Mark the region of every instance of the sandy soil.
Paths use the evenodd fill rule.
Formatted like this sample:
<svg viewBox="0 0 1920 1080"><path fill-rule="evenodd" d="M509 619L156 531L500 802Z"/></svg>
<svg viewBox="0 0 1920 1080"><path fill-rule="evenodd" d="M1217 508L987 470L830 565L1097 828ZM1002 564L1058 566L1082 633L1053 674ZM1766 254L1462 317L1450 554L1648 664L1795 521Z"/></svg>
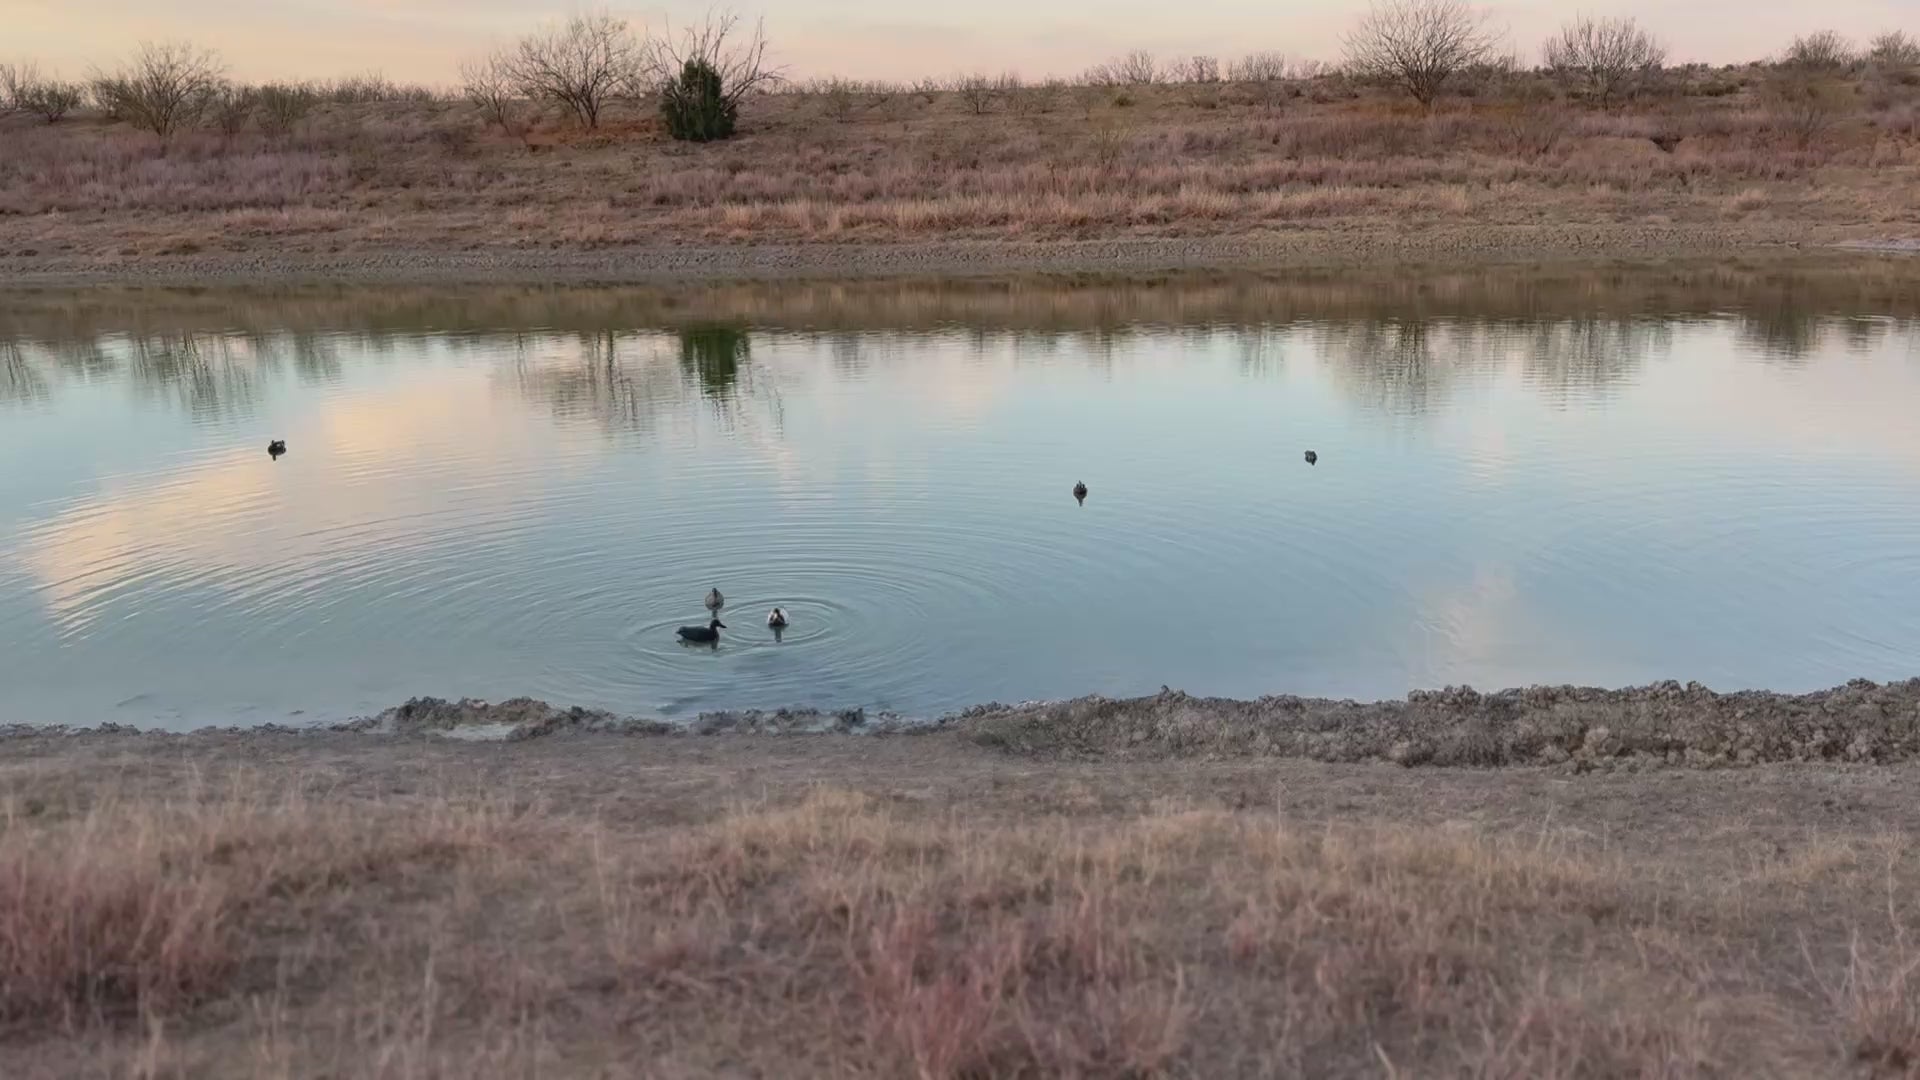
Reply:
<svg viewBox="0 0 1920 1080"><path fill-rule="evenodd" d="M1748 254L1846 244L1896 251L1904 243L1871 226L1807 226L1784 221L1712 225L1572 225L1266 230L1222 237L1125 239L1042 242L944 241L905 243L679 245L633 248L463 251L376 249L327 254L272 250L186 256L142 255L122 257L0 256L0 287L73 286L109 284L192 285L332 283L619 283L1031 273L1133 273L1201 269L1308 269L1405 263L1444 264Z"/></svg>

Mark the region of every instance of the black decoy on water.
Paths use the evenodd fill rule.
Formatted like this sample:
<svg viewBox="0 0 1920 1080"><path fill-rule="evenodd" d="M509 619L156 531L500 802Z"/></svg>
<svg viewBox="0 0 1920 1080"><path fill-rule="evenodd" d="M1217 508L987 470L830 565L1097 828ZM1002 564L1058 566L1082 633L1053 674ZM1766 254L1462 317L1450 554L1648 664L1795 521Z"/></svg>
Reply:
<svg viewBox="0 0 1920 1080"><path fill-rule="evenodd" d="M678 629L677 634L683 641L695 643L717 643L720 637L719 631L726 628L724 623L717 618L713 618L708 626L684 626Z"/></svg>
<svg viewBox="0 0 1920 1080"><path fill-rule="evenodd" d="M767 625L774 630L782 630L789 625L788 617L780 607L774 607L767 616Z"/></svg>
<svg viewBox="0 0 1920 1080"><path fill-rule="evenodd" d="M287 452L287 447L284 440L274 440L269 443L268 452L270 456L276 458Z"/></svg>
<svg viewBox="0 0 1920 1080"><path fill-rule="evenodd" d="M1072 492L1078 503L1083 504L1088 494L1088 489L1084 482L1077 482L1072 490Z"/></svg>
<svg viewBox="0 0 1920 1080"><path fill-rule="evenodd" d="M1307 450L1304 455L1306 463L1313 465L1317 464L1318 458L1317 452L1313 450Z"/></svg>
<svg viewBox="0 0 1920 1080"><path fill-rule="evenodd" d="M717 588L712 588L704 600L705 607L711 612L718 612L725 607L724 597Z"/></svg>

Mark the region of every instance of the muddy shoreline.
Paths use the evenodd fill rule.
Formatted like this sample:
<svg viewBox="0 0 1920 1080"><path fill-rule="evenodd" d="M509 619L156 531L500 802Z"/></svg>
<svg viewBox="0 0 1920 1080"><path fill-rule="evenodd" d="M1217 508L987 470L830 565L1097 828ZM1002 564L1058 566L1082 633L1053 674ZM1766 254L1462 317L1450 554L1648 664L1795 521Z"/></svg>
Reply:
<svg viewBox="0 0 1920 1080"><path fill-rule="evenodd" d="M103 285L196 286L326 283L369 284L634 284L839 278L1156 272L1211 269L1316 269L1420 263L1443 265L1777 253L1801 249L1845 249L1864 255L1912 251L1916 242L1857 227L1811 227L1781 223L1748 223L1731 227L1684 225L1566 225L1269 231L1229 236L1100 239L1051 242L953 241L874 243L662 244L648 247L448 250L403 248L319 252L255 250L182 256L64 256L50 253L0 256L0 288L58 288Z"/></svg>
<svg viewBox="0 0 1920 1080"><path fill-rule="evenodd" d="M1414 692L1403 700L1370 702L1279 696L1248 700L1195 697L1175 690L1129 700L1090 696L1061 702L981 705L930 722L860 710L787 709L709 712L681 723L524 699L496 703L418 698L369 717L325 727L218 729L175 735L114 725L79 730L15 725L0 730L8 740L332 740L444 738L512 743L553 737L607 735L666 737L805 734L945 736L1018 759L1135 761L1269 758L1442 767L1558 766L1571 769L1716 768L1786 763L1881 765L1920 761L1920 679L1881 684L1863 680L1803 695L1750 691L1718 693L1696 683L1668 682L1615 690L1562 686L1479 692L1466 687Z"/></svg>

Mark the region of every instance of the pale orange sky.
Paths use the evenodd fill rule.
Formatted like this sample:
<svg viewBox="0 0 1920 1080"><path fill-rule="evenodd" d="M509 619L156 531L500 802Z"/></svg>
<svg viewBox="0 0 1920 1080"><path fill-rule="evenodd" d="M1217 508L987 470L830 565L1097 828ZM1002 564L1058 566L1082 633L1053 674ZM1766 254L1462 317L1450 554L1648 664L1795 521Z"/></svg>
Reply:
<svg viewBox="0 0 1920 1080"><path fill-rule="evenodd" d="M896 79L982 70L1071 75L1115 53L1141 47L1165 56L1207 53L1226 58L1268 48L1303 58L1337 60L1342 32L1366 0L1289 3L1279 0L1055 0L1050 5L1006 0L976 0L950 5L878 3L873 0L775 0L760 7L739 6L747 16L764 15L777 60L794 76L827 74ZM144 39L189 39L220 49L235 76L247 79L325 77L379 70L400 81L451 83L461 60L549 19L600 5L536 0L0 0L0 60L31 60L71 77L113 60ZM1895 27L1920 37L1920 0L1835 0L1817 5L1786 0L1719 0L1617 7L1574 0L1506 0L1484 5L1525 61L1533 61L1540 40L1573 12L1634 15L1670 43L1673 59L1727 62L1761 58L1798 34L1830 26L1859 41ZM640 26L688 21L707 6L706 4L605 5Z"/></svg>

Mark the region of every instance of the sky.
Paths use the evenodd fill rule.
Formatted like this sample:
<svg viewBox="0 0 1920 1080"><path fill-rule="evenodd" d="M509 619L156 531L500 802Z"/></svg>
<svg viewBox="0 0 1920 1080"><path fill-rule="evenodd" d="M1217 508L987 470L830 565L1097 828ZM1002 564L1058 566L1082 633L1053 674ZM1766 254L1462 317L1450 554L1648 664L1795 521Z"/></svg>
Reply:
<svg viewBox="0 0 1920 1080"><path fill-rule="evenodd" d="M794 77L823 75L902 80L977 71L1071 75L1113 55L1140 48L1165 56L1213 54L1224 61L1250 51L1273 50L1301 59L1337 60L1343 31L1366 6L1367 0L1051 0L972 0L957 4L902 4L877 0L772 0L733 8L749 18L763 17L776 62ZM461 62L542 23L582 10L610 10L643 27L686 22L706 11L707 4L602 5L553 0L253 0L0 0L0 62L31 60L66 77L77 77L130 51L139 41L186 39L220 50L234 76L245 79L320 78L377 71L403 82L451 84ZM1801 33L1831 27L1858 41L1896 27L1920 37L1920 0L1718 0L1611 7L1584 0L1503 0L1481 5L1526 62L1536 58L1540 41L1575 12L1634 16L1669 43L1672 60L1722 63L1764 58Z"/></svg>

